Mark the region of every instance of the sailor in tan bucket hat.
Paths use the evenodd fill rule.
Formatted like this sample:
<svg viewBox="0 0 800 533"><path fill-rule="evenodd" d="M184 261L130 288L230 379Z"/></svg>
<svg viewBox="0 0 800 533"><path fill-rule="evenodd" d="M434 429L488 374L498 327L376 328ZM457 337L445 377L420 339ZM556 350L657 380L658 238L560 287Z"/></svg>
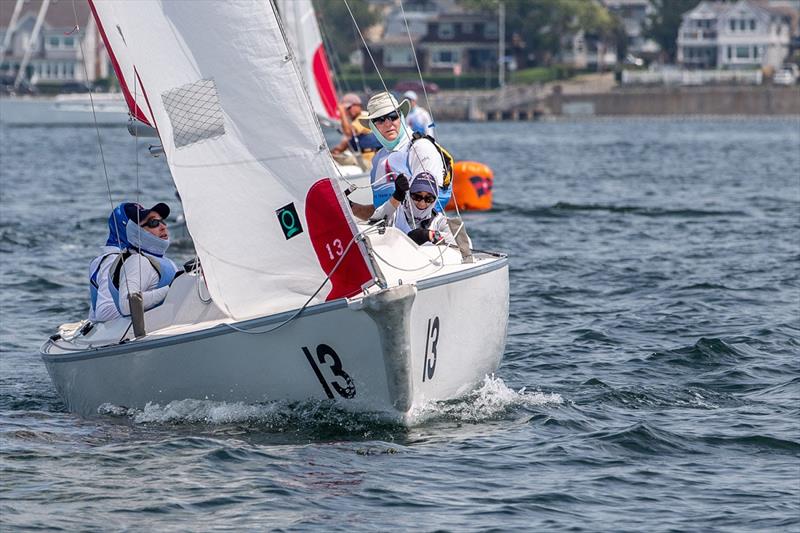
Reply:
<svg viewBox="0 0 800 533"><path fill-rule="evenodd" d="M353 212L358 218L369 220L379 207L394 197L397 202L397 196L405 196L415 177L423 173L434 179L438 187L442 188L444 183L445 165L442 156L433 142L426 138L412 139L412 133L406 123L406 117L410 109L410 102L404 99L400 104L389 92L381 92L372 96L368 102L366 115L358 118L362 124L369 127L383 147L373 158L371 172L371 185L373 193L373 205L351 204ZM406 190L395 192L396 180ZM443 205L437 208L440 212L444 211ZM397 179L403 175L405 180Z"/></svg>
<svg viewBox="0 0 800 533"><path fill-rule="evenodd" d="M393 113L401 113L404 117L408 115L411 105L409 101L405 99L399 104L392 94L386 92L381 92L372 96L368 102L367 107L367 116L359 119L364 127L370 127L370 122L375 119L389 115Z"/></svg>

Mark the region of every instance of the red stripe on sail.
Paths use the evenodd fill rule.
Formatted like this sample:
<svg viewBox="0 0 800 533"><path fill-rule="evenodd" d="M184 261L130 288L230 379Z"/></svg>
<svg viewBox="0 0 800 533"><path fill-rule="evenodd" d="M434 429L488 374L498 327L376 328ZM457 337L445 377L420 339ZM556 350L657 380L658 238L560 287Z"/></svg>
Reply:
<svg viewBox="0 0 800 533"><path fill-rule="evenodd" d="M332 80L332 76L323 45L320 44L314 54L312 61L312 68L316 87L329 118L334 119L339 118L337 103L338 101L335 89Z"/></svg>
<svg viewBox="0 0 800 533"><path fill-rule="evenodd" d="M107 50L114 70L119 82L122 91L130 112L135 118L149 126L153 126L143 112L136 103L127 85L120 66L108 39L102 23L96 11L93 0L89 0L89 4L93 17L97 24L99 32Z"/></svg>
<svg viewBox="0 0 800 533"><path fill-rule="evenodd" d="M372 275L358 245L354 243L347 249L353 238L354 234L338 200L332 181L328 178L323 178L312 185L306 196L305 214L310 239L322 268L330 277L332 288L325 301L346 297L350 297L359 293L363 287L372 281Z"/></svg>

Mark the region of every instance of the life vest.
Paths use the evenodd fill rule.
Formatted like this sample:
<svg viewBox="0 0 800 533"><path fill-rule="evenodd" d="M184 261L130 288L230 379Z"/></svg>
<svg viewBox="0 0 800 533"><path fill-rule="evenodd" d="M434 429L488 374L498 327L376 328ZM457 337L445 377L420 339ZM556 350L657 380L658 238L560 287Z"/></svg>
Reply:
<svg viewBox="0 0 800 533"><path fill-rule="evenodd" d="M444 167L443 184L442 189L446 190L449 189L453 176L453 169L454 159L451 154L436 141L432 136L423 134L419 132L415 131L412 135L411 145L421 139L427 139L432 143L439 153ZM410 158L410 152L407 158Z"/></svg>
<svg viewBox="0 0 800 533"><path fill-rule="evenodd" d="M120 252L115 251L104 254L95 259L97 262L97 266L91 273L89 278L90 290L90 302L92 313L96 312L96 307L97 303L99 286L98 278L102 265L109 256L116 255Z"/></svg>
<svg viewBox="0 0 800 533"><path fill-rule="evenodd" d="M120 304L119 294L120 278L123 265L125 260L137 252L128 249L119 255L109 270L109 290L116 307L119 312L122 316L130 316L123 313ZM157 257L146 254L141 254L148 260L159 275L159 283L155 286L146 290L157 289L169 285L174 278L177 271L173 262L165 257Z"/></svg>

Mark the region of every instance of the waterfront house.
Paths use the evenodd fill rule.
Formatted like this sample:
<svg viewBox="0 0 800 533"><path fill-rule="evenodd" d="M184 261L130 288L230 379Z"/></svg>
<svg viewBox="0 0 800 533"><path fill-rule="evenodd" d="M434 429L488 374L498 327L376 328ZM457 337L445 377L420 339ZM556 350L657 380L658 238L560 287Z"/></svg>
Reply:
<svg viewBox="0 0 800 533"><path fill-rule="evenodd" d="M458 74L493 71L497 68L498 50L498 21L496 13L480 13L467 10L452 0L428 1L407 1L402 10L398 5L388 11L382 31L369 42L369 47L380 71L399 73L416 73L416 65L408 33L411 37L422 72L428 74L437 72ZM364 55L365 69L373 70L369 58ZM409 31L405 28L408 21Z"/></svg>
<svg viewBox="0 0 800 533"><path fill-rule="evenodd" d="M62 85L66 83L84 83L107 77L110 73L107 55L87 3L68 0L51 0L37 36L31 44L31 51L26 63L25 59L28 43L35 27L42 0L33 0L21 2L14 27L9 27L16 7L15 0L0 0L0 43L4 44L0 61L0 73L15 77L21 66L27 71L25 78L32 84ZM81 47L86 55L87 78L81 59Z"/></svg>
<svg viewBox="0 0 800 533"><path fill-rule="evenodd" d="M784 61L789 51L792 20L786 9L750 0L741 0L731 3L702 1L694 8L683 15L678 37L678 62L687 68L726 69L757 68L765 67L778 68Z"/></svg>
<svg viewBox="0 0 800 533"><path fill-rule="evenodd" d="M627 53L636 58L655 58L660 51L659 45L653 40L645 37L644 31L648 17L654 13L654 8L650 0L601 0L605 7L621 21L625 30L627 41Z"/></svg>

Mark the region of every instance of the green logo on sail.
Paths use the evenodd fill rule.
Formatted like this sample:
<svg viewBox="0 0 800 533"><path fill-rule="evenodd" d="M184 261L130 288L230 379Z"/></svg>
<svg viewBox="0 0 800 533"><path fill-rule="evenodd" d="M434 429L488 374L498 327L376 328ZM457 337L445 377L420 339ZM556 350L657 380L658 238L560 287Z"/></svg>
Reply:
<svg viewBox="0 0 800 533"><path fill-rule="evenodd" d="M302 226L294 204L290 203L276 211L276 212L280 225L287 240L303 232Z"/></svg>

